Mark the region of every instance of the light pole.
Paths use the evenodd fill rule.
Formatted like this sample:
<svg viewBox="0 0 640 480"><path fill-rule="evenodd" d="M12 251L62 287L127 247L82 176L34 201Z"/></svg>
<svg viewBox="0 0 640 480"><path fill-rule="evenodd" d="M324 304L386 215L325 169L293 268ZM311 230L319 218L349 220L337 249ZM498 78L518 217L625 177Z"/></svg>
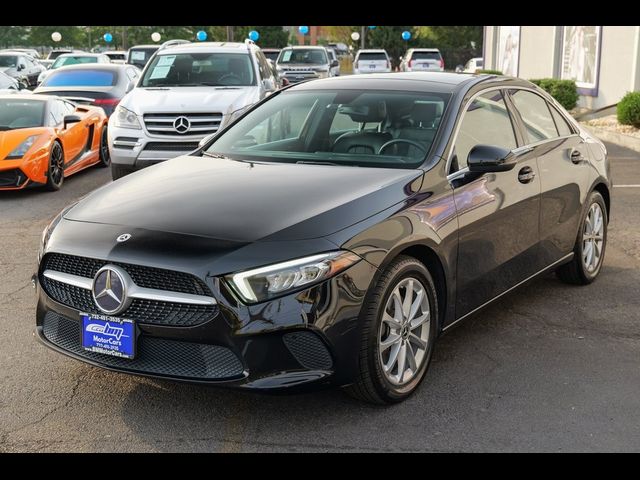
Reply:
<svg viewBox="0 0 640 480"><path fill-rule="evenodd" d="M361 26L361 31L360 35L361 43L361 49L365 49L365 39L366 33L365 26Z"/></svg>

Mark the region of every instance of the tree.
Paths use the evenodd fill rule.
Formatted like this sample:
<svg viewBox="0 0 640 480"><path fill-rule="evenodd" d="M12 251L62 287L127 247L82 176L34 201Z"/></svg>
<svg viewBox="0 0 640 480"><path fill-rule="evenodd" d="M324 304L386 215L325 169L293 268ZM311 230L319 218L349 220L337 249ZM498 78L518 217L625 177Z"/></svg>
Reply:
<svg viewBox="0 0 640 480"><path fill-rule="evenodd" d="M0 47L15 47L25 44L25 38L28 32L27 27L19 26L6 26L1 28L0 29Z"/></svg>
<svg viewBox="0 0 640 480"><path fill-rule="evenodd" d="M86 33L83 27L73 26L31 26L24 42L31 46L66 47L74 47L86 45L85 37ZM59 32L63 39L59 42L54 42L50 36L55 32Z"/></svg>
<svg viewBox="0 0 640 480"><path fill-rule="evenodd" d="M446 66L451 69L460 64L465 64L470 58L477 57L482 55L483 26L428 26L426 27L416 27L416 35L415 46L438 48L442 53Z"/></svg>
<svg viewBox="0 0 640 480"><path fill-rule="evenodd" d="M281 26L236 26L234 32L234 41L243 41L247 38L250 31L255 30L259 33L259 38L256 43L260 46L266 48L282 48L287 46L289 41L288 34Z"/></svg>
<svg viewBox="0 0 640 480"><path fill-rule="evenodd" d="M398 66L400 61L400 56L404 55L407 49L415 46L415 27L407 26L377 26L377 28L367 32L366 48L378 48L386 50L391 60L392 65L394 68ZM411 34L411 39L407 41L402 38L402 32L409 31Z"/></svg>

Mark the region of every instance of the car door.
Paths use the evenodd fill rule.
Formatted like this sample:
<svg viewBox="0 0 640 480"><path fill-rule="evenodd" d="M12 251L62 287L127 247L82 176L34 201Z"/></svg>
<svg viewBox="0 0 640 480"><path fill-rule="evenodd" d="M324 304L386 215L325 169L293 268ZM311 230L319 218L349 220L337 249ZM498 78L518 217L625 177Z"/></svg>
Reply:
<svg viewBox="0 0 640 480"><path fill-rule="evenodd" d="M501 89L491 89L472 97L466 105L464 113L459 121L450 163L449 178L453 188L459 226L457 273L456 317L460 318L537 272L540 266L538 257L539 239L540 184L535 157L524 153L518 156L517 165L510 171L482 174L468 172L467 157L470 150L477 144L494 145L509 149L522 147L522 136L513 119Z"/></svg>
<svg viewBox="0 0 640 480"><path fill-rule="evenodd" d="M524 89L511 89L509 94L522 124L528 146L532 148L537 160L541 184L541 211L540 215L541 257L546 266L555 262L572 251L575 243L582 212L582 207L586 197L590 173L588 159L589 149L577 132L556 108L538 93Z"/></svg>
<svg viewBox="0 0 640 480"><path fill-rule="evenodd" d="M69 167L79 160L84 151L87 144L88 129L83 121L68 124L64 129L63 117L68 114L64 101L58 100L53 100L50 105L50 111L49 113L51 121L58 129L58 133L62 143L65 159L65 168ZM80 113L74 112L73 115L84 116Z"/></svg>

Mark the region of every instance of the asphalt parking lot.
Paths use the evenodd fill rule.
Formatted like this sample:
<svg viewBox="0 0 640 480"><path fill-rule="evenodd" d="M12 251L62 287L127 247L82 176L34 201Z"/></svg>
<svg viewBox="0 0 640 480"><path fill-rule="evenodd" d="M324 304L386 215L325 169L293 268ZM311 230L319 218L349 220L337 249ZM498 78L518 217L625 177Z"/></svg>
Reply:
<svg viewBox="0 0 640 480"><path fill-rule="evenodd" d="M110 171L92 168L66 180L61 192L26 191L0 194L0 447L0 452L29 451L211 451L215 452L266 451L640 451L640 201L640 154L608 144L615 184L637 187L615 187L605 264L598 280L588 287L568 287L549 275L505 297L439 340L428 377L413 397L402 404L385 408L360 404L337 389L295 396L271 396L150 380L104 371L61 356L40 345L34 338L35 295L30 283L41 233L48 220L71 201L110 181Z"/></svg>

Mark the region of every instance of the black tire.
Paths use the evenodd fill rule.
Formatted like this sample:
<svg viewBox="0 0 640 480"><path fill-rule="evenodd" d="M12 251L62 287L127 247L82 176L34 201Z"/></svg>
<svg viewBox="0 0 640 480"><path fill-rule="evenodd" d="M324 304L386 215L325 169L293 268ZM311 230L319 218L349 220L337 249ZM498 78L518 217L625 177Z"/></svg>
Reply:
<svg viewBox="0 0 640 480"><path fill-rule="evenodd" d="M101 138L99 148L99 157L100 161L96 165L97 167L101 168L105 168L111 165L111 160L109 151L108 146L108 140L107 125L105 124L102 129Z"/></svg>
<svg viewBox="0 0 640 480"><path fill-rule="evenodd" d="M112 163L111 165L112 179L116 180L125 176L135 171L131 168L127 166L117 165Z"/></svg>
<svg viewBox="0 0 640 480"><path fill-rule="evenodd" d="M587 199L585 211L582 218L577 236L576 243L574 247L574 257L572 261L559 267L556 271L558 278L565 283L577 285L586 285L592 283L598 275L601 269L606 251L607 239L608 216L605 202L601 194L596 191L592 191ZM597 266L590 271L585 264L583 257L585 227L590 210L593 204L598 204L603 216L603 226L602 245L599 260Z"/></svg>
<svg viewBox="0 0 640 480"><path fill-rule="evenodd" d="M47 180L45 188L50 191L56 191L60 189L64 181L64 155L62 147L60 143L56 141L54 141L51 148L47 173Z"/></svg>
<svg viewBox="0 0 640 480"><path fill-rule="evenodd" d="M362 326L359 359L359 374L354 384L344 387L347 393L360 400L370 403L383 405L403 401L415 391L423 379L430 363L437 330L438 308L436 290L432 277L426 267L415 258L407 256L398 256L384 271L368 296L361 315ZM430 313L428 342L422 361L413 377L405 385L395 385L388 380L383 371L378 337L386 304L396 286L409 277L419 280L427 295Z"/></svg>

